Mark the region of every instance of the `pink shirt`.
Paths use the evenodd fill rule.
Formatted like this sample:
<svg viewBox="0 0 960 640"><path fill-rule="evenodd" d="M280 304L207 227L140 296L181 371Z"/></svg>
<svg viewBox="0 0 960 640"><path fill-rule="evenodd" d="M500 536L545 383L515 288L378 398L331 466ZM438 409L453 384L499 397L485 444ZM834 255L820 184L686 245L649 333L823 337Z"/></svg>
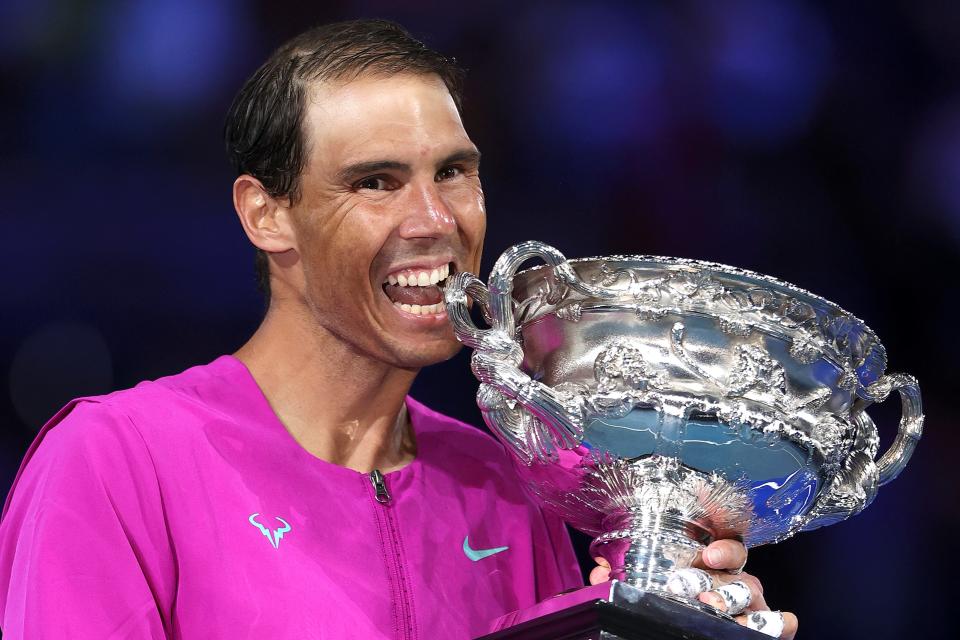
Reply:
<svg viewBox="0 0 960 640"><path fill-rule="evenodd" d="M207 365L106 396L72 401L45 426L29 450L5 506L0 531L0 628L9 640L111 638L256 639L311 638L471 638L486 632L492 619L583 583L564 525L533 506L520 487L506 453L496 441L480 431L407 400L419 453L409 466L385 475L386 503L379 502L370 476L322 461L301 448L280 423L242 362L226 355Z"/></svg>

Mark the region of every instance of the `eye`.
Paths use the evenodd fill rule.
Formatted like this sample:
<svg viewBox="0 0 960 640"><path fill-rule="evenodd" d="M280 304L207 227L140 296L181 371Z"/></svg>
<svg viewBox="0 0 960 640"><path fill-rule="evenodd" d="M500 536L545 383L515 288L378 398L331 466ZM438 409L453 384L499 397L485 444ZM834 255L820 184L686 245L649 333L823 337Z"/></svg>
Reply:
<svg viewBox="0 0 960 640"><path fill-rule="evenodd" d="M366 189L367 190L391 190L393 187L387 176L371 176L358 181L352 186L356 190Z"/></svg>
<svg viewBox="0 0 960 640"><path fill-rule="evenodd" d="M450 166L442 169L438 172L435 178L437 182L451 179L461 174L462 172L461 168L454 166Z"/></svg>

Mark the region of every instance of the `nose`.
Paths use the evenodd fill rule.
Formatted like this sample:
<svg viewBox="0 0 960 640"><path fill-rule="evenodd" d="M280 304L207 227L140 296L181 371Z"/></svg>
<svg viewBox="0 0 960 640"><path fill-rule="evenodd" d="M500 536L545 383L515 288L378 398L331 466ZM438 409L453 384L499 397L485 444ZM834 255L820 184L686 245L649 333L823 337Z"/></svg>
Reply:
<svg viewBox="0 0 960 640"><path fill-rule="evenodd" d="M451 208L447 204L437 188L435 183L431 182L414 190L413 196L409 202L407 214L400 226L399 230L401 237L408 239L419 238L439 238L456 232L457 224Z"/></svg>

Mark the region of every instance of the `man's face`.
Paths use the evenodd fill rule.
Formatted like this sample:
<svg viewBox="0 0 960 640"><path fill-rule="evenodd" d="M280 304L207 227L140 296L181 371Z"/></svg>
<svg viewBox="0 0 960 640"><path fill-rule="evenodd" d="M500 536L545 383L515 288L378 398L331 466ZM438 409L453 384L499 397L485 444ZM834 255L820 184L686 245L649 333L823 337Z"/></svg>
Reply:
<svg viewBox="0 0 960 640"><path fill-rule="evenodd" d="M459 349L446 318L437 281L458 270L477 273L485 228L484 200L479 177L479 154L466 133L449 92L438 76L406 75L361 77L346 83L317 82L308 96L304 125L309 161L302 177L302 198L291 212L303 279L295 285L315 323L364 354L397 367L417 368L449 358Z"/></svg>

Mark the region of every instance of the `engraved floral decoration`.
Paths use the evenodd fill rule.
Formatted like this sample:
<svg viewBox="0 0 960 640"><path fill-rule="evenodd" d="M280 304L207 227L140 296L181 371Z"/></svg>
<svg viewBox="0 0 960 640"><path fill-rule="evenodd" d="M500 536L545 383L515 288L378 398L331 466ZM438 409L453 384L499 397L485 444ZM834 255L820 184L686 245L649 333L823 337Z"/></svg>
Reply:
<svg viewBox="0 0 960 640"><path fill-rule="evenodd" d="M782 398L787 394L786 383L786 375L782 366L770 357L766 351L756 345L737 345L733 358L734 362L725 385L724 396L744 396L748 391L755 390L773 394L777 399Z"/></svg>
<svg viewBox="0 0 960 640"><path fill-rule="evenodd" d="M836 468L855 430L833 414L819 411L833 393L828 387L819 386L806 393L797 393L790 388L784 368L765 348L754 344L741 344L734 347L725 378L713 376L689 354L683 344L684 326L677 322L671 330L671 351L682 366L714 390L693 395L679 394L671 385L663 371L645 360L639 347L626 340L616 341L599 353L594 363L594 377L597 383L594 389L582 384L563 383L557 386L572 399L579 396L578 407L594 415L625 415L637 405L663 407L668 404L715 413L723 421L730 424L749 424L753 429L768 433L775 432L806 447L813 447L823 455L827 468ZM797 425L810 422L810 418L801 413L817 415L813 425L805 430ZM751 400L750 407L742 400Z"/></svg>
<svg viewBox="0 0 960 640"><path fill-rule="evenodd" d="M735 336L747 336L757 329L778 333L789 342L789 355L803 365L825 357L840 364L845 372L842 389L851 390L874 381L887 365L885 352L873 332L859 320L818 296L773 278L734 267L701 261L650 256L615 256L607 258L570 261L591 272L587 278L590 283L617 292L616 302L590 300L558 281L550 270L542 270L542 278L535 290L517 301L516 316L519 325L548 313L555 313L559 319L577 322L591 306L616 304L632 309L640 319L657 319L669 314L696 311L716 318L722 332Z"/></svg>
<svg viewBox="0 0 960 640"><path fill-rule="evenodd" d="M646 362L638 348L624 343L618 343L600 353L595 361L594 374L598 384L597 392L607 394L617 389L621 380L631 388L642 390L649 388L661 388L664 383L662 375Z"/></svg>

